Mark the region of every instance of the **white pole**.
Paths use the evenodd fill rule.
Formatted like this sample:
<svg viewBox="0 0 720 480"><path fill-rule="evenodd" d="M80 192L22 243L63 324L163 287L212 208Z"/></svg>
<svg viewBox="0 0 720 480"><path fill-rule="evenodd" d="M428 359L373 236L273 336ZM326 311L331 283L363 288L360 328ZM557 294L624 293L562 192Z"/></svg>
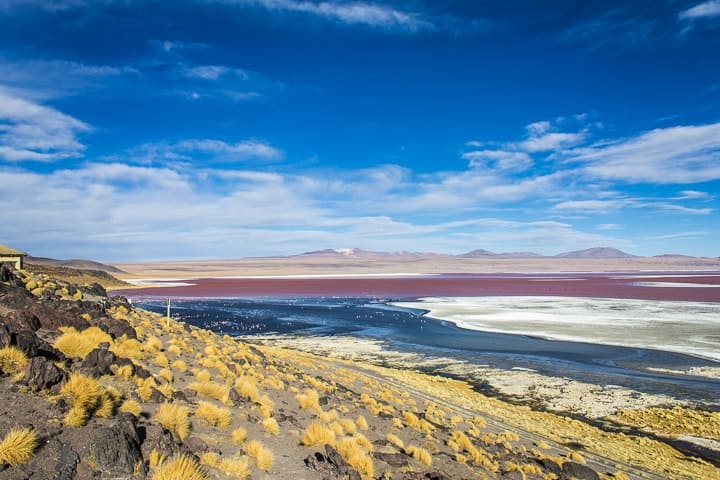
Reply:
<svg viewBox="0 0 720 480"><path fill-rule="evenodd" d="M170 325L170 299L168 296L167 301L167 311L166 315L167 319L166 321L168 329Z"/></svg>

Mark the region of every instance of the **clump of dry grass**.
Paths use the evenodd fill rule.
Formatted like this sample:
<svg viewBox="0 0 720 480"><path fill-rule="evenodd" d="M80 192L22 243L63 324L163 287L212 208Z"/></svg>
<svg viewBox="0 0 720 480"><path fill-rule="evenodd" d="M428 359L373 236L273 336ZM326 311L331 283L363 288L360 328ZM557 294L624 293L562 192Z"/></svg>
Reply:
<svg viewBox="0 0 720 480"><path fill-rule="evenodd" d="M372 446L368 440L360 435L356 437L347 437L340 440L336 443L335 447L348 464L357 470L363 478L373 478L374 474L374 465L372 460L368 453L372 450Z"/></svg>
<svg viewBox="0 0 720 480"><path fill-rule="evenodd" d="M231 436L232 441L237 445L241 445L246 440L247 436L247 432L245 428L239 427L238 428L232 431Z"/></svg>
<svg viewBox="0 0 720 480"><path fill-rule="evenodd" d="M257 440L251 440L244 447L247 454L254 459L257 467L262 470L269 471L272 467L274 459L272 452L259 441Z"/></svg>
<svg viewBox="0 0 720 480"><path fill-rule="evenodd" d="M37 445L37 436L32 430L25 428L14 428L8 432L0 443L0 464L8 464L14 466L26 463L31 459Z"/></svg>
<svg viewBox="0 0 720 480"><path fill-rule="evenodd" d="M128 339L125 335L119 339L116 339L110 346L109 350L119 357L126 358L136 361L142 360L142 345L137 339Z"/></svg>
<svg viewBox="0 0 720 480"><path fill-rule="evenodd" d="M79 358L84 359L91 351L95 349L102 343L112 343L112 339L110 335L98 328L93 326L86 329L81 332L72 327L59 327L63 334L54 342L53 346L64 354L67 358Z"/></svg>
<svg viewBox="0 0 720 480"><path fill-rule="evenodd" d="M171 363L171 369L179 372L183 373L187 371L187 366L185 362L181 360L177 360Z"/></svg>
<svg viewBox="0 0 720 480"><path fill-rule="evenodd" d="M305 389L303 393L295 396L295 398L298 402L301 408L301 409L313 411L319 414L323 411L319 404L319 395L316 389Z"/></svg>
<svg viewBox="0 0 720 480"><path fill-rule="evenodd" d="M410 446L405 449L406 454L415 458L425 465L430 466L432 462L432 457L429 451L423 448L415 446Z"/></svg>
<svg viewBox="0 0 720 480"><path fill-rule="evenodd" d="M235 388L238 393L243 397L253 402L258 402L260 399L260 394L254 379L250 377L246 376L241 376L236 380L235 384Z"/></svg>
<svg viewBox="0 0 720 480"><path fill-rule="evenodd" d="M191 457L184 455L174 457L158 466L155 470L152 476L152 480L205 480L209 477L202 466L198 464L196 460Z"/></svg>
<svg viewBox="0 0 720 480"><path fill-rule="evenodd" d="M175 404L165 403L159 406L155 414L154 419L163 426L163 428L175 435L180 441L184 440L190 433L189 408Z"/></svg>
<svg viewBox="0 0 720 480"><path fill-rule="evenodd" d="M263 430L273 435L277 435L281 432L278 424L275 418L270 417L266 418L262 421Z"/></svg>
<svg viewBox="0 0 720 480"><path fill-rule="evenodd" d="M119 411L131 414L136 417L140 417L139 416L141 412L141 408L140 403L133 399L126 399L119 408Z"/></svg>
<svg viewBox="0 0 720 480"><path fill-rule="evenodd" d="M228 386L208 381L192 382L188 387L193 390L199 395L217 400L225 404L230 404L230 390Z"/></svg>
<svg viewBox="0 0 720 480"><path fill-rule="evenodd" d="M301 438L301 443L306 446L312 446L333 445L335 442L336 435L331 429L318 422L312 422L305 430Z"/></svg>
<svg viewBox="0 0 720 480"><path fill-rule="evenodd" d="M358 429L363 430L367 430L369 427L368 423L364 416L361 415L356 418L355 422L357 426Z"/></svg>
<svg viewBox="0 0 720 480"><path fill-rule="evenodd" d="M0 349L0 373L12 375L18 374L24 370L28 362L27 357L24 352L14 346L8 346Z"/></svg>
<svg viewBox="0 0 720 480"><path fill-rule="evenodd" d="M386 438L390 443L394 445L400 449L404 449L404 443L400 438L395 435L391 433L386 434Z"/></svg>
<svg viewBox="0 0 720 480"><path fill-rule="evenodd" d="M107 401L104 390L96 380L90 377L74 371L70 376L68 380L60 389L60 394L65 397L72 406L66 416L64 421L66 425L77 427L84 426L88 419L101 405L101 403Z"/></svg>
<svg viewBox="0 0 720 480"><path fill-rule="evenodd" d="M232 414L227 408L218 407L210 402L200 401L195 412L195 416L204 420L212 426L227 430L230 426L232 421Z"/></svg>

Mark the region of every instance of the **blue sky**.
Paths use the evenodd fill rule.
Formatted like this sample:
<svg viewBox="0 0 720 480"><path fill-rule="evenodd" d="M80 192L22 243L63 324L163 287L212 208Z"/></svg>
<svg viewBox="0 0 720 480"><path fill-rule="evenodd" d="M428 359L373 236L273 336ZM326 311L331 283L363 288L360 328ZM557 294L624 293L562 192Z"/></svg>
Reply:
<svg viewBox="0 0 720 480"><path fill-rule="evenodd" d="M642 256L672 252L706 256L720 256L720 1L448 1L180 0L175 2L132 0L2 0L0 16L0 242L36 255L109 261L182 258L222 258L284 254L324 248L354 248L459 253L477 248L550 254L608 244Z"/></svg>

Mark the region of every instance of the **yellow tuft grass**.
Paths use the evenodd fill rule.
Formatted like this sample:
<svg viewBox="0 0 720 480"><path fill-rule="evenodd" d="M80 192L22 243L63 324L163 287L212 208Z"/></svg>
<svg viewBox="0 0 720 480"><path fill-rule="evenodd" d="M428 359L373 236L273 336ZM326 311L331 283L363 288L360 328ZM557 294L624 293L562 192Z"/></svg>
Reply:
<svg viewBox="0 0 720 480"><path fill-rule="evenodd" d="M212 376L210 372L208 370L204 369L202 370L194 370L193 373L196 379L200 382L210 382Z"/></svg>
<svg viewBox="0 0 720 480"><path fill-rule="evenodd" d="M128 399L123 402L119 408L119 411L131 414L136 417L140 417L139 416L141 412L141 408L140 403L133 399Z"/></svg>
<svg viewBox="0 0 720 480"><path fill-rule="evenodd" d="M133 367L130 365L126 365L120 366L112 365L111 368L114 372L115 375L120 377L127 381L132 377L133 373Z"/></svg>
<svg viewBox="0 0 720 480"><path fill-rule="evenodd" d="M386 439L392 444L401 449L404 449L404 443L400 438L395 435L391 433L386 434Z"/></svg>
<svg viewBox="0 0 720 480"><path fill-rule="evenodd" d="M223 459L215 468L238 480L244 480L248 478L250 474L250 466L248 457L242 457L238 459Z"/></svg>
<svg viewBox="0 0 720 480"><path fill-rule="evenodd" d="M432 462L432 457L429 451L420 447L414 446L410 446L405 449L405 453L410 456L418 460L426 466L430 466Z"/></svg>
<svg viewBox="0 0 720 480"><path fill-rule="evenodd" d="M35 449L37 445L37 436L32 430L25 428L14 428L7 433L0 444L0 464L9 464L14 466L26 463L32 458Z"/></svg>
<svg viewBox="0 0 720 480"><path fill-rule="evenodd" d="M174 404L164 403L157 408L154 419L174 435L181 441L185 439L190 434L189 408Z"/></svg>
<svg viewBox="0 0 720 480"><path fill-rule="evenodd" d="M357 427L355 423L351 419L347 419L343 418L343 419L338 420L338 422L342 427L346 433L350 435L354 435L357 431Z"/></svg>
<svg viewBox="0 0 720 480"><path fill-rule="evenodd" d="M181 360L177 360L173 362L172 361L171 367L172 369L182 373L187 371L187 366L185 362Z"/></svg>
<svg viewBox="0 0 720 480"><path fill-rule="evenodd" d="M247 436L247 432L245 428L240 427L232 431L231 436L232 442L236 444L237 445L241 445L246 440Z"/></svg>
<svg viewBox="0 0 720 480"><path fill-rule="evenodd" d="M0 373L12 375L18 374L24 370L28 362L27 357L24 352L14 346L8 346L0 349Z"/></svg>
<svg viewBox="0 0 720 480"><path fill-rule="evenodd" d="M79 358L84 359L91 351L95 349L102 343L112 343L112 339L110 335L106 333L99 328L92 326L79 333L74 327L61 327L62 335L54 342L53 346L69 358Z"/></svg>
<svg viewBox="0 0 720 480"><path fill-rule="evenodd" d="M202 419L212 426L227 430L230 426L232 421L232 415L230 410L215 405L209 402L204 401L200 401L194 415L198 418Z"/></svg>
<svg viewBox="0 0 720 480"><path fill-rule="evenodd" d="M72 406L65 419L66 425L78 427L84 425L89 417L97 410L103 400L104 390L96 380L90 377L74 371L70 376L68 380L60 389L60 394L66 398Z"/></svg>
<svg viewBox="0 0 720 480"><path fill-rule="evenodd" d="M230 404L230 390L228 386L208 381L192 382L188 387L189 388L197 392L198 395L217 400L225 404Z"/></svg>
<svg viewBox="0 0 720 480"><path fill-rule="evenodd" d="M148 459L148 463L151 468L155 468L164 463L166 459L166 455L162 453L157 450L153 449L150 453Z"/></svg>
<svg viewBox="0 0 720 480"><path fill-rule="evenodd" d="M587 462L586 461L582 455L578 452L574 451L570 451L569 453L568 451L567 457L568 459L581 464L585 464Z"/></svg>
<svg viewBox="0 0 720 480"><path fill-rule="evenodd" d="M142 360L142 345L137 339L128 339L125 335L119 339L117 339L110 346L109 350L119 357L126 358L137 361Z"/></svg>
<svg viewBox="0 0 720 480"><path fill-rule="evenodd" d="M242 376L237 379L235 383L235 388L238 393L243 397L253 402L258 402L260 399L260 395L256 385L255 380L250 377Z"/></svg>
<svg viewBox="0 0 720 480"><path fill-rule="evenodd" d="M295 398L298 402L302 410L310 410L315 412L319 414L322 410L319 404L319 395L316 389L305 389L303 393L295 396Z"/></svg>
<svg viewBox="0 0 720 480"><path fill-rule="evenodd" d="M356 424L358 429L363 430L367 430L369 427L368 423L364 416L361 415L356 418L355 423Z"/></svg>
<svg viewBox="0 0 720 480"><path fill-rule="evenodd" d="M336 436L334 432L324 425L318 422L314 422L306 428L301 438L301 443L306 446L311 446L334 445Z"/></svg>
<svg viewBox="0 0 720 480"><path fill-rule="evenodd" d="M161 352L156 355L153 360L153 363L158 366L162 368L168 368L170 364L168 359L166 355L165 354Z"/></svg>
<svg viewBox="0 0 720 480"><path fill-rule="evenodd" d="M161 340L155 336L149 335L145 340L141 347L143 351L150 353L158 352L163 348L163 344Z"/></svg>
<svg viewBox="0 0 720 480"><path fill-rule="evenodd" d="M271 418L265 418L262 422L263 430L273 435L277 435L281 432L278 424L275 418L269 417Z"/></svg>
<svg viewBox="0 0 720 480"><path fill-rule="evenodd" d="M167 382L172 383L174 379L172 371L166 368L163 368L156 374L160 377L166 380Z"/></svg>
<svg viewBox="0 0 720 480"><path fill-rule="evenodd" d="M197 463L197 461L191 457L184 455L180 455L165 462L155 469L151 478L153 480L206 480L208 477L203 467Z"/></svg>
<svg viewBox="0 0 720 480"><path fill-rule="evenodd" d="M262 470L269 471L272 467L274 458L272 452L259 441L257 440L251 440L244 447L247 454L254 459L257 467Z"/></svg>
<svg viewBox="0 0 720 480"><path fill-rule="evenodd" d="M181 354L181 349L176 345L170 345L167 349L168 353L178 356Z"/></svg>

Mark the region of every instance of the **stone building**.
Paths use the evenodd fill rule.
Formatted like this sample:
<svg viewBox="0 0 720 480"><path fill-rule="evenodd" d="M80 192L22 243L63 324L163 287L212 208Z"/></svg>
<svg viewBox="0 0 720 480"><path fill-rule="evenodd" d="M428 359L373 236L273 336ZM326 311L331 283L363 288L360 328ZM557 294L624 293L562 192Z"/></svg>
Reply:
<svg viewBox="0 0 720 480"><path fill-rule="evenodd" d="M22 269L23 267L24 258L26 254L8 247L0 244L0 263L4 262L13 263L16 269Z"/></svg>

